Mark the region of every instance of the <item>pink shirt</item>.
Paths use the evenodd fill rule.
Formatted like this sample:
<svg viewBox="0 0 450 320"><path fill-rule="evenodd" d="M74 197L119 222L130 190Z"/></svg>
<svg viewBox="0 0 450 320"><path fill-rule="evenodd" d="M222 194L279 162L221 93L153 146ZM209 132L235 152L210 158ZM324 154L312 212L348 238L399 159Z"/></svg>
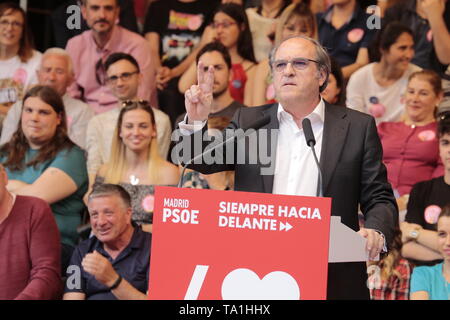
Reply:
<svg viewBox="0 0 450 320"><path fill-rule="evenodd" d="M388 179L394 189L398 191L400 195L409 194L412 187L418 182L426 180L443 175L443 166L439 154L439 145L436 132L437 126L436 121L427 125L414 127L406 125L402 122L383 122L378 125L378 131L383 147L383 161L387 167Z"/></svg>
<svg viewBox="0 0 450 320"><path fill-rule="evenodd" d="M157 97L155 81L156 70L153 62L151 59L149 43L141 36L116 24L113 29L111 38L103 49L99 48L95 41L91 30L86 31L79 35L69 39L66 49L73 61L75 76L75 81L68 89L68 93L74 98L82 99L92 107L97 114L110 110L117 106L117 99L112 93L106 85L100 85L96 78L96 73L104 77L103 69L96 72L96 66L101 58L104 63L110 54L117 52L123 52L132 55L138 62L142 76L142 80L139 87L138 94L139 98L147 100L151 102L152 106L157 106ZM82 97L82 90L84 93Z"/></svg>

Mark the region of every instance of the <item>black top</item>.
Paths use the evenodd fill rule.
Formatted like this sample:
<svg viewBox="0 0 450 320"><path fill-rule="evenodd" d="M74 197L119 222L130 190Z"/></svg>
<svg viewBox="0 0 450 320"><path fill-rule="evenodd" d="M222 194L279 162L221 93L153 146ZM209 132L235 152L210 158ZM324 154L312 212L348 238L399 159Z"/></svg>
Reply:
<svg viewBox="0 0 450 320"><path fill-rule="evenodd" d="M317 19L319 38L319 42L327 49L329 54L338 62L341 67L353 64L356 60L360 48L367 48L372 40L374 34L374 30L368 28L368 24L367 22L370 16L362 10L357 3L351 19L337 30L331 23L331 17L333 6L323 12L317 14Z"/></svg>
<svg viewBox="0 0 450 320"><path fill-rule="evenodd" d="M135 227L132 238L128 246L113 260L103 248L103 244L94 236L82 242L74 251L67 273L67 279L64 292L75 292L86 293L86 300L115 300L117 299L107 287L99 282L90 274L84 271L81 265L82 260L87 253L91 253L97 251L104 256L111 262L114 269L119 274L135 288L141 292L146 293L148 288L150 257L150 253L152 234L142 231L140 227ZM81 281L77 281L76 276L81 274Z"/></svg>
<svg viewBox="0 0 450 320"><path fill-rule="evenodd" d="M160 50L161 62L167 67L172 68L178 65L192 50L199 42L204 29L211 21L213 13L220 3L218 0L199 0L192 2L181 2L177 0L166 0L162 1L156 1L149 6L146 16L143 34L151 32L157 33L160 38Z"/></svg>
<svg viewBox="0 0 450 320"><path fill-rule="evenodd" d="M411 191L406 213L405 221L409 223L414 223L422 226L424 229L436 231L437 229L437 223L431 223L426 221L425 214L426 209L433 205L443 208L442 207L450 203L450 185L446 184L443 176L429 180L420 182L414 185L413 189Z"/></svg>
<svg viewBox="0 0 450 320"><path fill-rule="evenodd" d="M425 181L415 184L411 191L406 213L405 221L409 223L414 223L420 225L427 230L437 231L437 221L432 222L432 215L429 214L432 209L432 206L442 207L450 203L450 185L446 184L443 176L440 177ZM442 259L430 261L421 261L409 259L409 260L416 265L433 265L442 261Z"/></svg>

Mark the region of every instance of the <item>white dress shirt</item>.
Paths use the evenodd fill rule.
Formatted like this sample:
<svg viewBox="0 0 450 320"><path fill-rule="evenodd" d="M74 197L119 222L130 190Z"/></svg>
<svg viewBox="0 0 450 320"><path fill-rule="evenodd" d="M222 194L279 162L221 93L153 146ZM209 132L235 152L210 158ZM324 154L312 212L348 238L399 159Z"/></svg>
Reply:
<svg viewBox="0 0 450 320"><path fill-rule="evenodd" d="M277 116L279 123L279 131L277 145L275 167L275 173L272 193L290 195L316 196L317 192L318 176L318 170L311 148L306 144L303 129L299 129L292 116L284 110L281 104L278 104ZM315 149L318 159L320 159L324 121L324 111L325 105L322 98L312 113L307 116L310 120L316 142ZM187 124L187 114L184 120L178 124L182 135L189 135L201 129L206 123L206 121Z"/></svg>
<svg viewBox="0 0 450 320"><path fill-rule="evenodd" d="M311 149L306 143L303 129L299 128L290 114L284 110L283 106L279 103L277 114L279 122L279 131L276 154L275 173L272 193L277 194L311 196L316 196L319 172ZM314 136L316 140L315 150L318 158L320 158L322 144L324 120L324 103L322 98L313 112L306 117L310 119Z"/></svg>

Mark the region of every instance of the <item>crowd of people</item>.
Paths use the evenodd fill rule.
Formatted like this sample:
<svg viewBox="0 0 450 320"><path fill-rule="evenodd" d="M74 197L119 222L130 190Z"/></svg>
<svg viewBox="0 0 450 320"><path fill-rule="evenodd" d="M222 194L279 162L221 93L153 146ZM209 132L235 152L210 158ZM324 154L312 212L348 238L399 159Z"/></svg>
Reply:
<svg viewBox="0 0 450 320"><path fill-rule="evenodd" d="M77 3L69 0L52 15L57 46L41 52L35 50L26 12L12 1L0 5L0 299L146 299L147 295L155 186L176 186L180 178L180 165L171 155L175 145L171 134L178 128L187 135L199 129L190 122L201 120L205 129L224 129L232 122L245 128L246 122L258 117L260 111L272 114L273 128L281 130L275 166L284 168L263 181L246 166L189 167L182 187L311 195L315 194L299 180L317 181L317 167L305 173L297 166L313 160L301 154L309 150L292 148L292 144L300 144L301 118L312 116L322 167L338 159L328 155L332 147L339 148L348 138L331 133L332 119L348 118L346 127L354 145L335 152L346 160L339 162L336 177L328 177L324 196L333 197L333 210L353 212L360 208L366 220L359 233L381 244L382 258L364 267L330 265L328 298L369 298L356 282L352 294L342 291L343 280L369 278L370 299L450 299L450 68L450 2L445 0L395 0L373 1L339 0L134 0L82 0L80 4L84 27L76 32L65 27L63 8ZM345 213L342 222L358 232L358 219ZM73 267L81 269L81 286L71 284ZM385 225L379 215L386 210L391 221ZM356 197L342 194L344 183ZM370 27L374 17L381 22L378 28ZM87 236L80 231L87 225L91 228ZM300 76L308 80L296 82Z"/></svg>

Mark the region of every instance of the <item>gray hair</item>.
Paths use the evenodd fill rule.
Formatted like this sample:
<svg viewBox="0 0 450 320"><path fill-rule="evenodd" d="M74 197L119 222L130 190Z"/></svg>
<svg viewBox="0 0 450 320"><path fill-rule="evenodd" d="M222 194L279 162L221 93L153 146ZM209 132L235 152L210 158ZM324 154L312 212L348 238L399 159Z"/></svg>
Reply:
<svg viewBox="0 0 450 320"><path fill-rule="evenodd" d="M88 198L88 202L89 202L93 199L102 197L113 196L118 196L122 201L126 209L131 207L131 198L129 194L124 188L119 185L113 184L97 184L99 185L94 185L92 192L89 194Z"/></svg>
<svg viewBox="0 0 450 320"><path fill-rule="evenodd" d="M55 55L60 56L65 58L67 62L67 70L69 74L74 75L73 67L73 63L71 57L66 50L57 47L53 47L46 50L42 55L40 67L42 66L42 62L43 62L45 58L51 55Z"/></svg>
<svg viewBox="0 0 450 320"><path fill-rule="evenodd" d="M293 39L302 39L310 41L315 47L316 55L316 59L318 63L318 67L319 71L325 72L326 78L324 83L318 88L321 93L327 87L328 83L329 74L331 73L331 65L330 58L325 48L316 40L312 38L302 35L297 35L295 36L291 36L283 40L274 47L271 51L269 57L269 63L271 71L273 72L273 65L275 58L276 53L281 45L286 41Z"/></svg>

